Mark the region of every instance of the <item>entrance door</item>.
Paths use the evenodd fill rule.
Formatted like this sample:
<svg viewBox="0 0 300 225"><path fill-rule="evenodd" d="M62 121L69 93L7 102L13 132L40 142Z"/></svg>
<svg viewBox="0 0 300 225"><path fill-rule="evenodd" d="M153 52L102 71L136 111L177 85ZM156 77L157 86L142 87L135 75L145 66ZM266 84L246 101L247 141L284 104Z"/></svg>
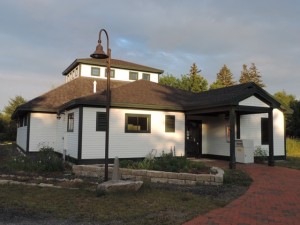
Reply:
<svg viewBox="0 0 300 225"><path fill-rule="evenodd" d="M202 154L202 121L196 120L189 120L188 122L187 120L186 131L186 146L185 144L186 152L186 156L189 157L200 157Z"/></svg>

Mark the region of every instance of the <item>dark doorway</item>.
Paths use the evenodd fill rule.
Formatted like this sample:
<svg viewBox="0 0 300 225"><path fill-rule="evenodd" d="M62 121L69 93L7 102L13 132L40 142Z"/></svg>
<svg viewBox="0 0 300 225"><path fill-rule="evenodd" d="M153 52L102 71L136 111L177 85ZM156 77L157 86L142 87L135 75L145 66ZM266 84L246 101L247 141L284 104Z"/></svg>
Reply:
<svg viewBox="0 0 300 225"><path fill-rule="evenodd" d="M188 120L186 126L186 146L185 144L186 156L189 157L200 157L202 154L202 121L198 120Z"/></svg>

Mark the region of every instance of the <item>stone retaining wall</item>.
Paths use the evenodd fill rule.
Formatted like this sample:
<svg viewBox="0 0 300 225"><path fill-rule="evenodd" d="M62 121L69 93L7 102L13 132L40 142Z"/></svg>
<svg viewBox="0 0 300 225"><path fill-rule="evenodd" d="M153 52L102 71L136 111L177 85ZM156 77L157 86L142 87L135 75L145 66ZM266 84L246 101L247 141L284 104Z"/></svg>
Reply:
<svg viewBox="0 0 300 225"><path fill-rule="evenodd" d="M201 174L181 173L165 172L161 171L143 170L136 170L130 169L120 168L121 176L123 180L146 181L157 183L164 183L184 185L208 184L211 185L223 185L223 178L224 172L221 168L214 167L211 169L213 172L213 174ZM97 165L73 165L73 171L77 176L96 177L100 178L104 176L104 167ZM109 177L111 177L112 171L112 167L109 167Z"/></svg>

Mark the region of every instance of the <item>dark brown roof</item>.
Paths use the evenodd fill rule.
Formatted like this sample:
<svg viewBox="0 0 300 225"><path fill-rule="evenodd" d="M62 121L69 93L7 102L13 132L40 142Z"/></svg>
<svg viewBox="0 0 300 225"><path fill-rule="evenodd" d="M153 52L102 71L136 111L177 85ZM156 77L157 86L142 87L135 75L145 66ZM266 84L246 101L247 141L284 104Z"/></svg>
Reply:
<svg viewBox="0 0 300 225"><path fill-rule="evenodd" d="M121 107L157 109L166 109L184 111L217 107L224 106L238 105L241 100L254 95L273 107L280 107L280 104L270 95L260 87L253 83L242 84L229 87L206 91L199 93L194 93L174 88L143 80L140 80L112 89L112 94L111 103L112 107ZM94 94L92 95L83 97L68 103L65 107L74 107L77 105L105 105L105 96L98 94Z"/></svg>
<svg viewBox="0 0 300 225"><path fill-rule="evenodd" d="M158 69L130 62L116 59L111 59L111 67L114 68L118 68L132 70L138 71L156 73L161 74L165 71ZM61 73L64 75L66 75L76 67L77 65L82 64L86 64L100 66L106 66L106 60L104 59L102 60L90 58L86 58L82 59L77 59L66 69Z"/></svg>
<svg viewBox="0 0 300 225"><path fill-rule="evenodd" d="M96 81L97 83L97 92L102 93L106 88L106 79L99 79L84 77L79 77L52 90L38 97L37 97L18 107L14 114L18 112L27 111L52 112L56 112L62 105L72 100L80 97L87 96L93 94L93 82ZM111 81L111 86L112 88L120 86L129 83L124 81Z"/></svg>

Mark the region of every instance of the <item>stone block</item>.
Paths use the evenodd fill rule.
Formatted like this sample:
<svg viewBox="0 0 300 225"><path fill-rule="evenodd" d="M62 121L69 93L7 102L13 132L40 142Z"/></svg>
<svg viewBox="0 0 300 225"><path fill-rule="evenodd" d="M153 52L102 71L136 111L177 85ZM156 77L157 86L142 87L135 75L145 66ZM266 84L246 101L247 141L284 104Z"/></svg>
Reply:
<svg viewBox="0 0 300 225"><path fill-rule="evenodd" d="M146 176L147 174L147 170L132 170L132 175L139 176Z"/></svg>
<svg viewBox="0 0 300 225"><path fill-rule="evenodd" d="M185 185L194 186L196 185L196 181L190 180L185 180Z"/></svg>
<svg viewBox="0 0 300 225"><path fill-rule="evenodd" d="M152 177L151 180L151 182L156 183L168 183L168 179L166 178L158 178Z"/></svg>
<svg viewBox="0 0 300 225"><path fill-rule="evenodd" d="M154 178L163 178L163 172L159 171L155 171L149 170L147 172L147 177Z"/></svg>
<svg viewBox="0 0 300 225"><path fill-rule="evenodd" d="M122 179L125 180L135 180L135 176L129 175L122 175Z"/></svg>
<svg viewBox="0 0 300 225"><path fill-rule="evenodd" d="M187 180L196 181L196 174L186 173L179 173L178 175L178 179L183 180Z"/></svg>
<svg viewBox="0 0 300 225"><path fill-rule="evenodd" d="M199 181L208 182L212 181L212 178L213 176L209 174L197 174L196 177L196 181L199 182Z"/></svg>
<svg viewBox="0 0 300 225"><path fill-rule="evenodd" d="M223 175L215 175L215 182L218 183L223 183Z"/></svg>
<svg viewBox="0 0 300 225"><path fill-rule="evenodd" d="M125 175L132 175L132 169L120 168L120 169L122 176Z"/></svg>
<svg viewBox="0 0 300 225"><path fill-rule="evenodd" d="M168 183L170 184L183 185L185 184L185 181L184 180L172 179L168 179Z"/></svg>
<svg viewBox="0 0 300 225"><path fill-rule="evenodd" d="M163 178L174 179L178 179L178 173L168 172L163 172Z"/></svg>
<svg viewBox="0 0 300 225"><path fill-rule="evenodd" d="M119 181L113 180L115 181L109 181L102 183L97 186L97 192L105 192L109 193L114 192L133 192L138 191L141 187L143 183L142 181L129 181L117 180Z"/></svg>

